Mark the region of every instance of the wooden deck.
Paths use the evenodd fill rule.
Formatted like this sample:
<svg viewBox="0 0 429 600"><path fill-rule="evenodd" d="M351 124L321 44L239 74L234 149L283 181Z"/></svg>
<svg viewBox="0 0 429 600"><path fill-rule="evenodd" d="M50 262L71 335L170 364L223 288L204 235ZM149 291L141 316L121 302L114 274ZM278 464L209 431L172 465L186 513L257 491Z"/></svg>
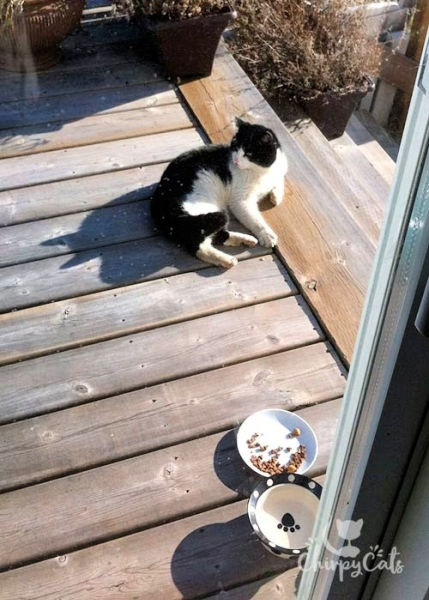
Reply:
<svg viewBox="0 0 429 600"><path fill-rule="evenodd" d="M37 79L0 74L0 291L0 490L0 571L1 600L126 600L267 599L292 597L297 573L293 563L265 553L248 524L245 499L255 481L236 455L234 429L251 411L275 406L297 411L311 423L319 440L319 456L309 476L324 477L345 382L345 371L327 337L346 355L334 329L325 331L312 314L316 311L326 327L323 299L324 280L304 286L310 267L299 263L300 238L285 242L278 257L259 247L239 253L239 265L226 273L193 259L154 233L148 215L148 198L166 163L183 150L229 135L227 128L209 112L217 107L216 97L203 104L222 76L225 86L235 85L238 66L221 50L213 77L175 89L129 42L129 29L112 32L105 25L89 26L67 43L64 61ZM364 210L361 223L338 201L355 202L341 195L340 161L335 165L332 187L312 165L303 145L284 130L283 141L292 163L290 186L306 200L304 189L314 185L321 197L330 193L337 214L331 235L352 223L352 232L362 231L351 249L339 242L349 260L345 268L336 245L337 264L362 297L381 216L375 226ZM256 91L241 76L241 94L235 93L235 102ZM222 119L243 113L233 102ZM270 213L285 240L278 210ZM284 266L290 261L295 284ZM285 210L290 211L295 202L289 198ZM325 268L323 259L311 268ZM346 335L352 339L354 322ZM307 172L299 182L297 172Z"/></svg>
<svg viewBox="0 0 429 600"><path fill-rule="evenodd" d="M393 174L394 162L377 144L379 154L370 159L352 140L347 133L334 144L330 144L316 127L304 114L291 104L277 108L287 127L255 88L230 54L221 48L211 77L181 85L180 90L213 142L223 142L230 139L233 129L233 115L248 117L267 124L275 130L287 153L290 167L286 183L285 201L265 215L279 235L278 254L299 285L301 293L308 302L346 364L350 364L367 286Z"/></svg>

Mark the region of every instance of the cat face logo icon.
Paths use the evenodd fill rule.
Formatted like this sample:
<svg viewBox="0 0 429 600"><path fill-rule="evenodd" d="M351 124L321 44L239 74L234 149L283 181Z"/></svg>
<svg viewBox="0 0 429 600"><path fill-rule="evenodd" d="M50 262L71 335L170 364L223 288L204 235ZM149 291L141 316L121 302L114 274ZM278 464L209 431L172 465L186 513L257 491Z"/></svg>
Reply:
<svg viewBox="0 0 429 600"><path fill-rule="evenodd" d="M340 556L346 558L355 558L359 554L360 550L351 544L351 541L356 539L360 536L363 523L363 519L362 518L357 521L349 520L342 521L339 519L336 520L336 526L340 537L344 539L346 543L344 545L337 553Z"/></svg>
<svg viewBox="0 0 429 600"><path fill-rule="evenodd" d="M339 536L345 540L343 547L337 549L331 545L328 539L326 539L325 544L326 548L333 554L345 558L354 558L359 554L360 550L359 548L352 545L350 541L357 539L360 535L363 524L363 520L362 518L356 521L350 520L343 521L339 519L336 519L336 526Z"/></svg>

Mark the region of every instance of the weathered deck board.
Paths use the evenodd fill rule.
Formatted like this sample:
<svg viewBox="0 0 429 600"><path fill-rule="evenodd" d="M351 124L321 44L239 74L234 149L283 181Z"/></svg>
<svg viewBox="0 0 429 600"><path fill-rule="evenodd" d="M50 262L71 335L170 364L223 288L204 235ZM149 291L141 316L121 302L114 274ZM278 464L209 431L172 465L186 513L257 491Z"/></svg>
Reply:
<svg viewBox="0 0 429 600"><path fill-rule="evenodd" d="M66 597L70 600L125 600L188 600L263 577L270 573L283 572L295 562L277 557L265 551L250 526L246 512L246 501L241 501L155 528L76 552L58 557L0 574L0 582L3 600L54 600Z"/></svg>
<svg viewBox="0 0 429 600"><path fill-rule="evenodd" d="M234 501L253 486L257 478L249 475L237 451L235 435L230 430L191 441L42 484L0 495L0 524L3 542L0 551L0 568L7 568L18 564L64 553L79 547L128 533L138 528L143 529ZM309 477L325 472L339 412L340 400L335 400L298 411L314 429L319 441L318 455L315 463L308 472ZM32 531L31 541L27 536L26 531ZM31 505L31 511L25 509Z"/></svg>
<svg viewBox="0 0 429 600"><path fill-rule="evenodd" d="M58 150L34 155L6 158L0 161L0 190L10 189L100 173L172 160L180 152L202 145L202 141L200 136L194 128L148 135L128 139L104 142L75 148Z"/></svg>
<svg viewBox="0 0 429 600"><path fill-rule="evenodd" d="M399 149L399 145L375 120L371 113L365 110L360 110L353 114L350 120L346 131L351 139L357 144L360 149L389 185L393 182L394 173Z"/></svg>
<svg viewBox="0 0 429 600"><path fill-rule="evenodd" d="M117 336L153 328L213 313L283 297L297 292L283 268L273 256L269 255L262 261L256 258L240 262L232 271L222 272L215 268L207 269L204 280L194 272L154 281L115 289L111 291L70 299L33 308L0 315L0 363L8 362Z"/></svg>
<svg viewBox="0 0 429 600"><path fill-rule="evenodd" d="M224 366L249 359L259 357L315 342L323 338L314 321L296 297L282 299L147 331L104 342L2 367L2 387L0 391L0 418L2 422L35 415L110 395Z"/></svg>
<svg viewBox="0 0 429 600"><path fill-rule="evenodd" d="M0 191L0 225L7 226L35 220L70 214L103 207L107 205L111 206L141 200L149 197L166 166L166 162L112 172L43 184L4 191Z"/></svg>
<svg viewBox="0 0 429 600"><path fill-rule="evenodd" d="M165 82L156 82L154 83L107 89L101 91L74 93L34 100L22 100L0 104L0 129L7 129L14 127L34 126L38 124L51 123L58 121L80 119L93 115L102 115L111 113L145 108L149 106L160 106L173 103L178 100L172 85Z"/></svg>
<svg viewBox="0 0 429 600"><path fill-rule="evenodd" d="M236 426L254 411L275 407L292 410L339 397L344 393L345 379L334 357L323 342L300 348L151 387L3 426L0 438L0 490L33 483L171 445Z"/></svg>
<svg viewBox="0 0 429 600"><path fill-rule="evenodd" d="M103 115L86 117L77 121L57 122L50 124L31 126L0 131L0 158L6 158L14 156L27 155L34 157L35 154L87 145L116 140L120 140L153 134L176 131L192 127L192 123L181 105L177 102L160 107L156 106L124 112L116 112Z"/></svg>
<svg viewBox="0 0 429 600"><path fill-rule="evenodd" d="M283 572L294 563L268 555L251 532L240 495L249 493L252 480L238 457L232 429L250 413L270 405L301 412L313 426L319 439L319 455L310 475L325 471L346 375L307 307L276 257L260 246L240 253L241 263L228 273L194 259L160 237L153 236L147 213L147 199L167 162L180 152L204 143L172 85L159 79L157 67L141 60L127 42L137 36L134 26L87 25L65 44L65 61L44 74L25 77L0 73L0 126L4 141L0 151L21 154L0 161L0 222L3 226L0 251L4 266L0 270L0 310L23 309L0 316L1 374L0 515L5 542L0 550L2 568L24 562L41 561L0 574L1 599L100 600L126 599L189 600L217 594L226 586L234 595L257 593L257 578L267 592L279 588L267 576ZM235 99L224 95L235 109L220 116L232 121L243 98L253 98L247 77L234 79L234 69L219 75L233 78ZM333 187L322 183L328 171L317 174L307 162L301 169L305 194L331 191ZM366 259L365 248L349 247L347 237L336 250L335 260ZM359 282L366 269L347 264L343 271ZM199 100L216 106L209 79ZM339 179L333 193L335 209L346 211L342 202ZM336 225L357 221L351 211L346 219L330 211ZM298 164L306 153L292 142ZM351 207L358 185L348 200ZM44 559L71 551L71 555Z"/></svg>
<svg viewBox="0 0 429 600"><path fill-rule="evenodd" d="M155 237L149 239L118 244L79 252L3 268L0 272L0 311L6 311L63 299L136 283L156 279L190 271L202 271L210 267L161 237ZM234 254L241 259L266 255L270 251L257 245L253 248L241 248L228 249L229 253ZM200 277L206 277L203 271Z"/></svg>
<svg viewBox="0 0 429 600"><path fill-rule="evenodd" d="M125 45L134 47L142 37L141 31L137 24L131 21L127 22L123 18L120 22L107 22L89 23L81 22L81 26L80 30L74 33L73 37L66 38L62 44L63 49L72 50L76 48L80 51L90 50L95 51L99 46L104 47L107 43L117 45Z"/></svg>
<svg viewBox="0 0 429 600"><path fill-rule="evenodd" d="M26 80L31 79L42 81L46 80L50 81L53 75L68 71L74 71L79 73L83 70L88 70L92 71L103 68L112 68L125 63L142 63L141 59L136 53L136 49L134 41L130 41L127 43L118 43L113 39L111 35L105 35L103 43L91 46L77 43L79 38L88 38L88 27L84 27L70 38L66 39L62 45L62 55L59 63L51 67L46 71L40 72L36 74L30 73L23 75L7 71L0 71L0 82L5 84L9 81L13 81L20 82L21 86L25 86Z"/></svg>
<svg viewBox="0 0 429 600"><path fill-rule="evenodd" d="M383 169L380 162L371 161L363 151L363 147L356 145L346 131L342 136L330 142L328 142L343 163L348 165L348 167L352 172L356 178L360 177L363 186L373 193L381 197L382 196L387 199L389 194L389 190L393 177L393 169L389 178L389 183L386 178L387 176L380 173ZM374 165L374 163L378 165L378 170ZM394 164L392 160L386 155L390 161Z"/></svg>
<svg viewBox="0 0 429 600"><path fill-rule="evenodd" d="M0 267L16 265L30 261L35 261L54 256L59 256L75 252L148 237L155 235L149 215L150 211L148 202L140 201L122 205L110 206L90 211L6 227L1 230L0 245Z"/></svg>
<svg viewBox="0 0 429 600"><path fill-rule="evenodd" d="M341 159L314 123L307 120L296 125L295 119L291 124L286 123L288 130L307 158L316 166L318 171L329 184L338 198L342 201L344 208L361 229L363 235L367 237L374 246L377 244L388 196L388 187L369 164L367 164L371 177L368 183L363 175L367 175L367 171L356 172L354 167ZM295 116L302 117L303 113L294 109Z"/></svg>
<svg viewBox="0 0 429 600"><path fill-rule="evenodd" d="M22 100L50 98L54 96L97 90L101 93L106 89L155 82L159 77L159 68L146 62L128 64L128 59L124 64L111 66L96 67L92 64L90 69L79 69L78 73L74 70L48 71L41 76L28 75L23 78L17 75L9 77L4 80L5 84L1 86L0 95L0 103L17 101Z"/></svg>
<svg viewBox="0 0 429 600"><path fill-rule="evenodd" d="M216 594L207 596L202 600L293 600L296 596L301 570L297 567L288 569L286 572L263 579L258 580L244 585L227 590L223 590Z"/></svg>
<svg viewBox="0 0 429 600"><path fill-rule="evenodd" d="M199 81L187 83L180 86L181 91L211 140L215 142L230 140L233 129L233 122L236 115L244 117L249 114L274 128L280 139L288 156L290 164L285 200L280 206L266 213L267 218L279 235L278 252L299 282L304 294L346 361L350 361L359 322L363 302L374 253L374 246L345 209L342 198L338 197L325 179L318 174L317 165L311 162L286 130L280 120L232 57L222 51L216 59L212 76Z"/></svg>

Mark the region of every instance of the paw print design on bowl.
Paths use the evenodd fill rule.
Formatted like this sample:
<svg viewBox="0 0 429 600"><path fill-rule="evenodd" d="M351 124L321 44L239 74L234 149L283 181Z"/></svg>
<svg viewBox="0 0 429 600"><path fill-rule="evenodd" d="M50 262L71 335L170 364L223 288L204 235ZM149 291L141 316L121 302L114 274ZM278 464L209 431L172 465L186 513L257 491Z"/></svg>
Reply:
<svg viewBox="0 0 429 600"><path fill-rule="evenodd" d="M301 528L299 524L296 523L294 518L293 517L290 513L285 513L282 518L281 523L280 522L277 526L279 530L283 528L284 533L289 531L293 533Z"/></svg>

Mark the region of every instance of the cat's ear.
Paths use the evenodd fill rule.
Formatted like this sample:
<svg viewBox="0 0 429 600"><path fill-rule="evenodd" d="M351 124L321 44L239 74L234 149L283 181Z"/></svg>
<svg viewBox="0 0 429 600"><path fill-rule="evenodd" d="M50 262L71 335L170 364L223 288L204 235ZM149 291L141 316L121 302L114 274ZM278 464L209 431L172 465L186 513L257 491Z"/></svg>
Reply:
<svg viewBox="0 0 429 600"><path fill-rule="evenodd" d="M263 135L261 139L261 142L264 143L268 143L273 141L274 139L274 137L271 131L269 130L267 130Z"/></svg>
<svg viewBox="0 0 429 600"><path fill-rule="evenodd" d="M235 123L237 130L244 125L245 125L245 121L244 121L238 117L235 118Z"/></svg>

